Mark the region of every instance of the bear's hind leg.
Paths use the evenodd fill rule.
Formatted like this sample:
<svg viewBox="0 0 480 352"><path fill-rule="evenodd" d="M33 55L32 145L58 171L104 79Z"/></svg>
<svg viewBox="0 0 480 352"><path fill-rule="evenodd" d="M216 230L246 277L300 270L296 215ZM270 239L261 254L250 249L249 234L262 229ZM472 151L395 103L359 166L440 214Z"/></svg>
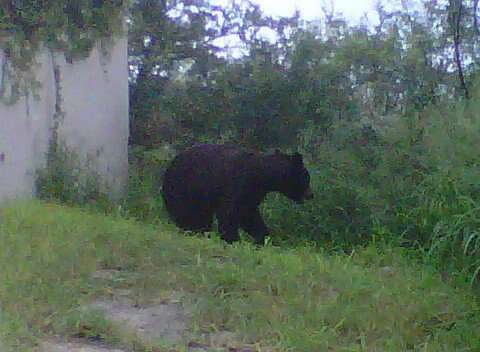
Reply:
<svg viewBox="0 0 480 352"><path fill-rule="evenodd" d="M187 207L176 213L175 219L175 223L182 229L187 231L200 232L204 232L211 231L213 223L213 211L209 209L205 209L201 207Z"/></svg>

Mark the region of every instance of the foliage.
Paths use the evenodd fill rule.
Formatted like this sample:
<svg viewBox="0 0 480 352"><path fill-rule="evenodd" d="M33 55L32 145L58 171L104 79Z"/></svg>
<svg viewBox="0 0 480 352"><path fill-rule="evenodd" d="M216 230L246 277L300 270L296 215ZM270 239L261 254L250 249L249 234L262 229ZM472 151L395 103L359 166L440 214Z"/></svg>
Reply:
<svg viewBox="0 0 480 352"><path fill-rule="evenodd" d="M59 144L54 155L49 156L49 162L43 167L36 170L35 179L36 196L41 199L50 200L54 200L71 205L91 206L107 210L112 207L112 203L108 194L108 188L96 171L95 159L88 155L86 159L82 158L63 144Z"/></svg>
<svg viewBox="0 0 480 352"><path fill-rule="evenodd" d="M309 130L303 134L304 148L311 159L315 199L312 203L293 209L281 200L269 203L266 208L273 225L279 231L284 226L290 240L313 240L323 245L346 248L379 236L378 232L390 242L422 248L428 260L444 271L459 273L473 283L479 279L478 244L478 213L480 169L477 150L480 133L477 103L457 103L454 107L436 106L409 118L391 118L384 125L373 128L360 125L337 123L326 139L311 138L319 135Z"/></svg>
<svg viewBox="0 0 480 352"><path fill-rule="evenodd" d="M468 275L472 283L478 279L477 239L478 225L476 215L480 195L478 182L480 174L477 145L480 134L480 121L476 112L480 108L476 102L466 104L460 103L452 109L433 108L429 110L422 125L422 137L408 150L409 160L404 168L410 170L410 187L405 187L405 192L396 198L398 216L392 223L392 231L402 231L410 241L417 241L424 246L437 265L448 271L459 271Z"/></svg>
<svg viewBox="0 0 480 352"><path fill-rule="evenodd" d="M391 114L409 116L432 104L450 102L463 94L458 88L455 60L451 54L454 49L449 19L451 8L442 3L424 0L420 10L411 10L408 1L404 1L398 10L387 11L380 3L376 9L381 23L373 28L365 23L353 25L333 13L327 13L324 21L302 21L297 14L290 18L274 19L263 14L257 6L247 1L236 2L223 8L198 0L193 2L162 2L138 1L132 8L131 53L132 143L151 147L166 142L181 146L203 140L231 140L262 148L277 146L289 147L298 142L297 135L312 123L325 133L336 119L356 121L366 118L374 120ZM478 37L470 19L476 19L473 2L466 2L461 30L463 61L472 63L466 67L464 75L470 89L473 84L478 53L476 49ZM236 42L236 56L231 56L232 48L222 48L218 43Z"/></svg>
<svg viewBox="0 0 480 352"><path fill-rule="evenodd" d="M292 206L288 200L280 196L270 197L264 207L269 222L276 232L275 237L279 236L289 242L304 241L313 242L331 248L351 249L355 245L365 243L371 238L376 210L376 193L372 184L368 181L371 170L376 167L381 156L375 143L375 132L360 123L353 124L342 121L337 121L332 124L329 136L319 140L310 136L323 136L313 125L302 133L301 140L303 141L302 148L309 161L308 167L312 178L311 185L315 195L314 199L301 206Z"/></svg>
<svg viewBox="0 0 480 352"><path fill-rule="evenodd" d="M276 65L269 59L271 50L285 52L285 45L269 46L267 41L261 39L261 30L273 30L281 39L286 37L285 33L294 28L297 18L275 20L261 13L259 6L247 1L233 2L225 7L216 6L202 0L187 2L168 2L139 1L131 8L132 22L130 34L131 92L132 111L131 116L132 143L152 147L163 142L181 143L209 138L242 138L256 123L251 112L262 114L270 108L261 104L256 95L258 90L263 90L262 96L268 96L272 91L271 84L278 84L284 87L288 84L282 73L274 67L263 75L265 82L251 87L250 75L263 72L264 68ZM256 54L251 63L230 64L224 50L219 43L230 38L236 38L241 41L240 48ZM269 111L271 121L278 121L278 110L286 105L278 105L287 92L283 92L271 101L278 106ZM264 129L274 125L269 121L257 129ZM272 79L268 76L269 71L277 76ZM268 136L268 131L264 131L262 137ZM237 84L238 77L245 80ZM249 107L252 103L257 105Z"/></svg>
<svg viewBox="0 0 480 352"><path fill-rule="evenodd" d="M130 164L129 179L127 192L121 203L122 215L126 217L133 218L146 222L157 222L161 219L166 220L167 216L161 195L161 181L168 162L172 157L173 152L166 145L165 147L152 150L147 150L143 147L137 147L131 148L129 158Z"/></svg>
<svg viewBox="0 0 480 352"><path fill-rule="evenodd" d="M63 52L69 62L75 59L87 57L94 45L100 40L106 46L108 38L122 31L124 11L127 5L126 0L97 0L39 1L35 0L25 1L3 0L0 5L0 48L6 56L1 68L0 97L5 98L5 87L7 78L12 86L10 94L11 101L15 101L20 93L27 93L36 82L32 76L31 67L35 65L35 55L38 49L43 46L55 51Z"/></svg>

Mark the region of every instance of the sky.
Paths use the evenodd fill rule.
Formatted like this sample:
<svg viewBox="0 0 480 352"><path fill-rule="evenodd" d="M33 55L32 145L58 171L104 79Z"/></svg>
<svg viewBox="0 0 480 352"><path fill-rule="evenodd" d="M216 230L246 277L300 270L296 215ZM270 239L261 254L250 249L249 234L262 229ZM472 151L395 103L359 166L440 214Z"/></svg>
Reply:
<svg viewBox="0 0 480 352"><path fill-rule="evenodd" d="M322 7L331 8L332 4L335 12L342 13L346 19L357 23L366 12L370 21L375 21L376 18L374 12L375 4L378 0L253 0L253 2L259 4L261 7L267 14L279 16L287 16L293 14L296 9L300 10L301 16L305 19L310 20L322 17ZM392 2L387 0L383 2Z"/></svg>

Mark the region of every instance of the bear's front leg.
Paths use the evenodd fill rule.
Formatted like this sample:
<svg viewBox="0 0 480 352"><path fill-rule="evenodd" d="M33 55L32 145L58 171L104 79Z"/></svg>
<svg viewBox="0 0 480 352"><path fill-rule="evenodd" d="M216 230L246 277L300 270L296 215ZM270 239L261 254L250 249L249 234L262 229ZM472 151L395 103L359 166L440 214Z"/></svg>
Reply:
<svg viewBox="0 0 480 352"><path fill-rule="evenodd" d="M240 227L239 215L234 202L231 200L226 200L221 203L219 208L217 211L218 229L221 236L226 242L231 243L239 240L239 225Z"/></svg>
<svg viewBox="0 0 480 352"><path fill-rule="evenodd" d="M241 228L245 230L247 233L253 237L257 245L263 245L264 243L265 237L269 235L269 231L263 220L259 211L258 207L256 207L251 210L243 214L241 220Z"/></svg>

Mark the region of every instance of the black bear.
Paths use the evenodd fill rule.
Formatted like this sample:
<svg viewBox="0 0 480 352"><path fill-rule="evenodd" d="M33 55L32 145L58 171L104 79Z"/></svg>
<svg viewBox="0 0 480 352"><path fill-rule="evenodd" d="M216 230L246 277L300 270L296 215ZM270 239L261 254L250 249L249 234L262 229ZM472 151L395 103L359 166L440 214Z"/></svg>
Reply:
<svg viewBox="0 0 480 352"><path fill-rule="evenodd" d="M202 144L192 147L176 156L168 167L164 176L162 194L167 210L174 222L182 229L199 232L211 230L214 213L217 217L219 233L224 240L230 243L239 239L239 228L244 230L253 237L256 243L263 244L268 230L260 214L258 207L268 192L279 192L298 203L313 197L309 184L310 176L304 165L302 155L298 153L290 155L277 151L272 154L264 154L233 145Z"/></svg>

